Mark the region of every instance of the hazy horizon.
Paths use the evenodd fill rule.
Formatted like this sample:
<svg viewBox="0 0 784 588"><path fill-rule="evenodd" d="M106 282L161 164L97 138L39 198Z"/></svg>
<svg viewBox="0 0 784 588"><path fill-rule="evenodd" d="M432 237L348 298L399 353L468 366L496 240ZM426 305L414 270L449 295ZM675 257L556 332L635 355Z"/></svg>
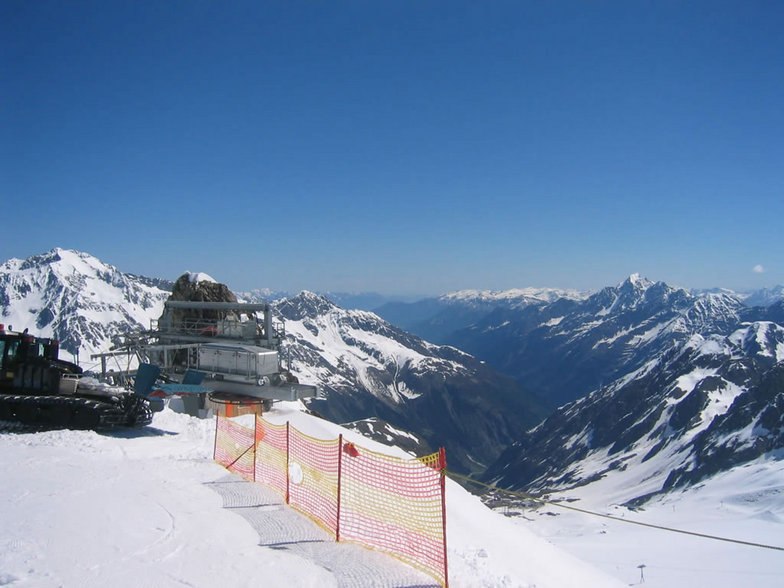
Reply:
<svg viewBox="0 0 784 588"><path fill-rule="evenodd" d="M186 273L203 273L214 280L224 283L233 291L239 293L251 293L258 292L262 293L295 295L303 291L308 291L325 295L329 294L359 297L364 296L376 296L395 301L412 302L428 298L432 298L460 292L488 292L497 293L518 290L551 290L569 291L584 294L592 294L606 287L617 287L635 275L654 282L664 282L673 287L677 287L696 292L727 289L740 294L748 294L762 290L771 290L784 287L781 283L757 288L733 289L722 286L715 286L704 288L689 287L682 284L674 284L635 272L612 283L605 284L599 288L587 290L579 290L552 285L520 285L498 290L479 288L466 288L441 292L426 292L392 293L374 290L355 291L339 290L324 290L313 288L303 288L295 291L272 287L266 284L253 286L249 288L236 288L231 284L198 269L186 269L174 276L166 276L143 274L128 271L107 260L94 257L100 261L116 268L121 272L138 275L146 278L168 280L173 282ZM49 250L35 253L28 257L42 255L58 249L93 255L90 251L79 251L62 247L54 247ZM22 261L28 258L10 258L5 260L0 260L1 265L14 259Z"/></svg>

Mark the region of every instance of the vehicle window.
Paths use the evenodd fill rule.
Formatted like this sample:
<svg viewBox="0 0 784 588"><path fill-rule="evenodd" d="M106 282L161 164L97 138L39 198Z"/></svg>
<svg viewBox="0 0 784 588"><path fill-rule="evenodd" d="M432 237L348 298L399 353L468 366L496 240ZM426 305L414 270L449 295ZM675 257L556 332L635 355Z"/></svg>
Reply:
<svg viewBox="0 0 784 588"><path fill-rule="evenodd" d="M5 354L2 358L3 369L11 372L15 371L18 362L17 355L19 341L10 341L4 342L5 350Z"/></svg>

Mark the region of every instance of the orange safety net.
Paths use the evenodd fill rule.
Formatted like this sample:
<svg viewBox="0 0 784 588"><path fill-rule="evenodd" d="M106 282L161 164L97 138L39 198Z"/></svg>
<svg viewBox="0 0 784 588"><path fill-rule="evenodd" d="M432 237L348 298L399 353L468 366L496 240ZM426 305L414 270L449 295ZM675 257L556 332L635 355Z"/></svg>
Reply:
<svg viewBox="0 0 784 588"><path fill-rule="evenodd" d="M230 470L237 473L247 480L254 481L254 452L255 446L254 431L225 418L217 417L215 445L214 452L214 460Z"/></svg>
<svg viewBox="0 0 784 588"><path fill-rule="evenodd" d="M429 574L446 585L446 570L442 482L441 472L443 468L441 454L437 453L420 459L402 459L374 452L352 444L345 444L342 456L340 502L340 539L359 543L384 551Z"/></svg>
<svg viewBox="0 0 784 588"><path fill-rule="evenodd" d="M290 431L289 480L289 503L309 516L332 533L336 533L338 512L338 457L339 445L338 440L321 440L310 437L292 427Z"/></svg>
<svg viewBox="0 0 784 588"><path fill-rule="evenodd" d="M287 498L287 462L288 442L287 425L275 425L256 417L256 456L255 463L256 481L266 484L279 492Z"/></svg>
<svg viewBox="0 0 784 588"><path fill-rule="evenodd" d="M217 418L215 460L246 478L269 485L286 497L286 501L335 535L336 539L354 542L388 553L432 576L443 585L448 585L446 554L444 484L445 459L443 451L418 459L403 459L371 451L342 439L322 440L307 436L289 425L275 425L257 416L254 431L221 417Z"/></svg>

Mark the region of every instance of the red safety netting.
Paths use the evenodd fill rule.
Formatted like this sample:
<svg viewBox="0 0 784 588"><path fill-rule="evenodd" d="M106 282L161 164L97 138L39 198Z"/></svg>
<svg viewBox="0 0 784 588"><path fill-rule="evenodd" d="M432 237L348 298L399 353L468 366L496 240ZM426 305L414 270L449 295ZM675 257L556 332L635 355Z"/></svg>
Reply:
<svg viewBox="0 0 784 588"><path fill-rule="evenodd" d="M342 455L339 539L357 542L389 553L437 578L442 584L446 584L446 571L442 477L442 457L439 453L420 459L403 459L377 453L352 444L345 444Z"/></svg>
<svg viewBox="0 0 784 588"><path fill-rule="evenodd" d="M255 464L256 480L270 486L281 493L284 497L288 497L287 457L288 451L288 440L287 425L275 425L267 422L257 417L255 422L256 430L256 455Z"/></svg>
<svg viewBox="0 0 784 588"><path fill-rule="evenodd" d="M254 430L244 427L225 418L217 417L214 456L214 460L230 470L237 473L247 480L254 481L254 451L255 447Z"/></svg>
<svg viewBox="0 0 784 588"><path fill-rule="evenodd" d="M322 440L309 437L289 425L274 425L257 416L254 430L239 425L219 416L216 429L215 460L246 478L267 484L285 496L287 502L333 533L338 541L346 540L384 551L431 575L444 585L448 585L446 553L444 473L446 465L444 451L417 459L402 459L374 452L342 440Z"/></svg>
<svg viewBox="0 0 784 588"><path fill-rule="evenodd" d="M312 518L332 533L336 533L338 513L338 459L339 445L338 440L321 440L310 437L291 427L289 439L290 446L289 465L289 503Z"/></svg>

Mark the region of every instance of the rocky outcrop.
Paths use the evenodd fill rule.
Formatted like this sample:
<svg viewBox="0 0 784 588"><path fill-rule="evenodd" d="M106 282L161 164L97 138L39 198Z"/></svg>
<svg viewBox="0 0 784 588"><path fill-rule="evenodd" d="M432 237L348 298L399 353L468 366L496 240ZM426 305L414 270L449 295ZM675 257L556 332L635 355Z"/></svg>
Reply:
<svg viewBox="0 0 784 588"><path fill-rule="evenodd" d="M175 281L169 301L208 302L229 302L234 303L238 302L236 296L225 284L219 283L205 274L186 272ZM164 316L168 313L172 325L181 324L183 320L194 319L217 320L225 319L231 313L226 311L195 309L166 309L160 320L164 321Z"/></svg>

